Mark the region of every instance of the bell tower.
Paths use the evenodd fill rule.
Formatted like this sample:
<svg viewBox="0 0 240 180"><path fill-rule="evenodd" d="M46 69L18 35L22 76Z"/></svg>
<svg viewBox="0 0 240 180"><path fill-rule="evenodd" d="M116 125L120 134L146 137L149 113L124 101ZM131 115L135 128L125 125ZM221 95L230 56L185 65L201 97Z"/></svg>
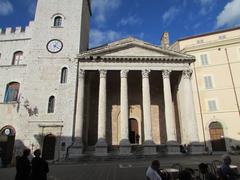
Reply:
<svg viewBox="0 0 240 180"><path fill-rule="evenodd" d="M49 55L70 57L75 56L80 52L88 49L89 39L89 29L90 23L91 9L90 0L38 0L37 5L35 17L33 33L32 40L33 43L31 49L32 49L32 53L36 53L41 56L47 56Z"/></svg>

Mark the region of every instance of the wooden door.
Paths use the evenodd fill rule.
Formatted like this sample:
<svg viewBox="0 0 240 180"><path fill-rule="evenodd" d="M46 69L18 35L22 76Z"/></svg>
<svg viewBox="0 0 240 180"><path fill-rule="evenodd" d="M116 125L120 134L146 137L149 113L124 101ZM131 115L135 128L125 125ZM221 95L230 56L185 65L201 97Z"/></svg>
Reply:
<svg viewBox="0 0 240 180"><path fill-rule="evenodd" d="M226 147L225 143L224 132L222 126L219 122L215 122L210 124L210 134L212 149L214 151L226 151Z"/></svg>
<svg viewBox="0 0 240 180"><path fill-rule="evenodd" d="M129 140L131 144L139 144L139 136L138 127L138 123L136 119L129 119Z"/></svg>
<svg viewBox="0 0 240 180"><path fill-rule="evenodd" d="M51 135L47 135L44 139L42 154L42 157L46 160L54 160L55 150L56 141L56 137L54 135L50 134Z"/></svg>

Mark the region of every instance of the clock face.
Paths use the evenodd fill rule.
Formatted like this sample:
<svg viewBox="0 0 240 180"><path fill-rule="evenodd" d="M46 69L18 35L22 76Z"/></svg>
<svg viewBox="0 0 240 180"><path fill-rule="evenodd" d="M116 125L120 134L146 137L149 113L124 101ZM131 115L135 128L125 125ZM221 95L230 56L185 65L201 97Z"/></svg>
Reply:
<svg viewBox="0 0 240 180"><path fill-rule="evenodd" d="M55 39L51 40L50 40L47 45L47 50L52 53L57 53L61 51L63 47L63 43L59 40Z"/></svg>

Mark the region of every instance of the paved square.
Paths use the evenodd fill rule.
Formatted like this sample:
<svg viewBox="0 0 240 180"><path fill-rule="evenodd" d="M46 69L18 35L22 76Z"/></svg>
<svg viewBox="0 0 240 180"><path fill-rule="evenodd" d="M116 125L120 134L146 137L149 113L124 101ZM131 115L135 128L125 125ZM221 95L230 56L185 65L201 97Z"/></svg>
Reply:
<svg viewBox="0 0 240 180"><path fill-rule="evenodd" d="M48 176L48 180L134 180L132 179L141 180L145 180L145 172L151 161L152 160L134 160L136 161L130 160L132 161L123 161L101 162L77 163L60 164L54 165L50 165L50 172ZM162 168L170 167L174 163L179 163L186 167L197 168L197 165L202 162L212 162L212 160L221 160L221 156L217 155L212 156L177 156L165 157L159 158ZM14 180L15 172L16 174L15 168L8 168L4 169L0 169L0 174L1 180ZM232 156L233 164L240 166L240 156Z"/></svg>

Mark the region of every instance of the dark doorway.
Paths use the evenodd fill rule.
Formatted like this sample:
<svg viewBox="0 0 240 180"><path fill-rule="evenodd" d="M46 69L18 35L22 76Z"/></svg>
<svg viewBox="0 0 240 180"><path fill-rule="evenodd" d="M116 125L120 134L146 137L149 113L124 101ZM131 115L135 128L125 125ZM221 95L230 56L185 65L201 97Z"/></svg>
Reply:
<svg viewBox="0 0 240 180"><path fill-rule="evenodd" d="M13 127L7 126L0 130L0 153L2 160L3 165L6 166L11 163L12 159L14 146L15 138L15 131Z"/></svg>
<svg viewBox="0 0 240 180"><path fill-rule="evenodd" d="M214 123L211 123L209 127L211 143L213 152L214 151L226 151L226 147L225 142L224 133L221 123L217 122L212 122Z"/></svg>
<svg viewBox="0 0 240 180"><path fill-rule="evenodd" d="M131 144L139 144L139 140L140 138L138 128L138 123L136 119L131 118L130 120L129 118L129 140Z"/></svg>
<svg viewBox="0 0 240 180"><path fill-rule="evenodd" d="M56 137L54 135L50 134L46 136L45 136L44 140L43 145L42 155L45 160L54 160L55 150L56 141Z"/></svg>

